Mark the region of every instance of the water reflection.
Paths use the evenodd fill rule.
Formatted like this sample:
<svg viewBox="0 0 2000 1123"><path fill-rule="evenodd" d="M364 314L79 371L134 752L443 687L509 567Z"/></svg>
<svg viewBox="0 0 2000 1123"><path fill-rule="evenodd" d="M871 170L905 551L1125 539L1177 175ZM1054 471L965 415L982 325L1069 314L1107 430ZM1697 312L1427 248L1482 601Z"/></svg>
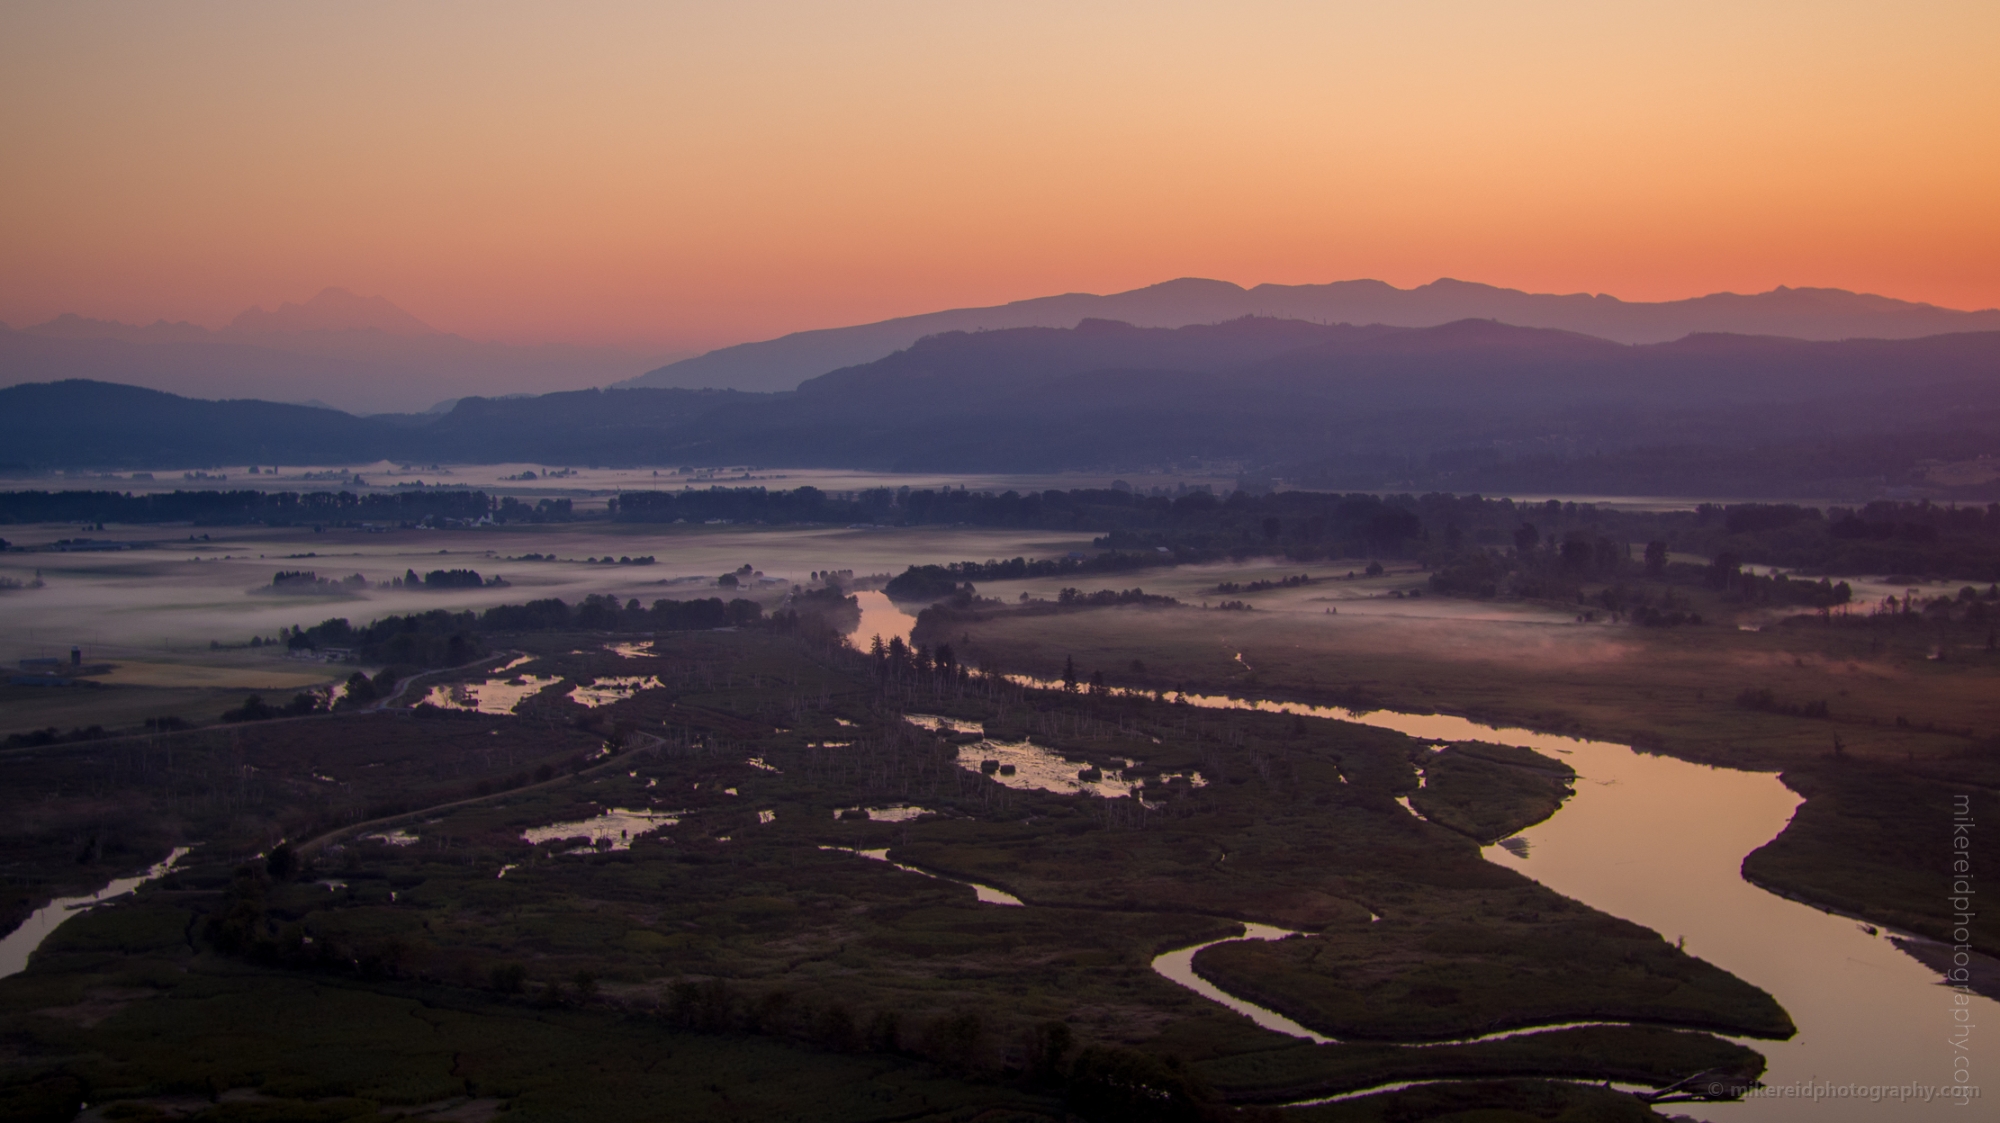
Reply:
<svg viewBox="0 0 2000 1123"><path fill-rule="evenodd" d="M431 687L422 703L442 709L474 712L491 715L511 715L522 702L561 681L561 676L518 675L511 678L491 678L482 683L440 685Z"/></svg>
<svg viewBox="0 0 2000 1123"><path fill-rule="evenodd" d="M886 807L859 807L841 808L833 810L833 818L837 820L853 817L850 813L858 813L869 821L884 822L904 822L913 821L927 815L934 815L936 811L913 805L899 804Z"/></svg>
<svg viewBox="0 0 2000 1123"><path fill-rule="evenodd" d="M1126 779L1123 772L1106 771L1085 761L1070 760L1051 750L1028 741L1002 742L988 739L958 748L957 763L961 768L986 774L989 779L1008 787L1023 790L1041 790L1059 794L1083 793L1108 799L1133 796L1144 781Z"/></svg>
<svg viewBox="0 0 2000 1123"><path fill-rule="evenodd" d="M857 627L849 635L849 643L857 649L865 651L870 648L873 638L879 636L886 645L892 638L900 638L907 644L916 622L915 617L903 611L884 594L878 591L863 591L854 594L860 609L860 618Z"/></svg>
<svg viewBox="0 0 2000 1123"><path fill-rule="evenodd" d="M936 733L978 734L983 738L974 744L959 746L956 761L960 768L981 773L1000 784L1020 790L1041 790L1063 795L1082 793L1104 798L1141 797L1147 781L1116 769L1108 770L1087 761L1072 760L1028 740L1005 742L983 737L984 727L977 723L929 714L904 714L904 721ZM1161 785L1181 780L1199 788L1208 782L1198 772L1160 774L1155 781ZM1135 769L1141 762L1124 757L1124 769Z"/></svg>
<svg viewBox="0 0 2000 1123"><path fill-rule="evenodd" d="M627 850L638 837L664 828L678 825L682 811L664 812L641 809L610 809L589 819L558 823L524 830L521 837L532 846L555 840L585 839L587 848L596 848L600 842L608 842L609 850Z"/></svg>
<svg viewBox="0 0 2000 1123"><path fill-rule="evenodd" d="M567 696L573 701L590 708L596 708L628 699L645 690L663 688L662 684L656 676L629 676L625 677L598 677L589 685L578 685Z"/></svg>
<svg viewBox="0 0 2000 1123"><path fill-rule="evenodd" d="M25 971L30 955L64 922L97 905L131 892L146 882L162 876L173 868L189 851L189 847L175 847L166 858L136 876L113 880L92 895L70 898L58 898L32 913L20 926L0 940L0 979Z"/></svg>
<svg viewBox="0 0 2000 1123"><path fill-rule="evenodd" d="M974 889L978 902L1007 906L1022 906L1023 902L1018 898L1002 890L974 882L944 876L921 868L890 861L887 848L873 849L857 849L821 845L820 849L848 853L871 860L884 862L898 869L929 878L967 886Z"/></svg>
<svg viewBox="0 0 2000 1123"><path fill-rule="evenodd" d="M960 733L983 734L984 730L983 724L941 716L912 713L906 713L903 719L912 724L933 732L944 733Z"/></svg>
<svg viewBox="0 0 2000 1123"><path fill-rule="evenodd" d="M1953 992L1937 985L1938 975L1895 948L1891 936L1758 889L1740 878L1742 857L1782 831L1800 799L1770 774L1714 769L1606 743L1566 741L1583 783L1557 816L1516 836L1527 848L1488 846L1484 855L1594 907L1650 927L1705 960L1775 995L1800 1028L1792 1040L1745 1042L1768 1057L1767 1086L1830 1081L1866 1085L1951 1084ZM1810 1099L1755 1097L1738 1104L1680 1104L1679 1111L1718 1123L1758 1120L1870 1121L1886 1118L1882 1104L1847 1098ZM2000 1025L2000 1002L1971 998L1972 1019L1982 1025ZM1935 1100L1926 1108L1901 1103L1894 1112L1901 1119L1950 1106Z"/></svg>
<svg viewBox="0 0 2000 1123"><path fill-rule="evenodd" d="M1788 1041L1745 1040L1770 1062L1763 1083L1777 1089L1831 1081L1864 1088L1950 1087L1954 1012L1966 1008L1975 1025L2000 1025L2000 1002L1974 995L1963 1008L1934 972L1895 948L1892 931L1879 932L1757 888L1740 878L1742 858L1783 831L1801 800L1772 774L1713 768L1613 744L1489 726L1447 715L1420 715L1186 695L1189 705L1307 714L1395 730L1426 741L1486 741L1565 755L1582 781L1554 817L1483 850L1485 856L1592 907L1647 926L1699 957L1772 994L1793 1018L1799 1032ZM1755 1096L1738 1103L1676 1104L1682 1115L1712 1123L1791 1121L1871 1123L1885 1117L1883 1105L1862 1097ZM1936 1098L1924 1107L1898 1102L1897 1117L1950 1110L1955 1102ZM1059 684L1025 680L1045 689Z"/></svg>
<svg viewBox="0 0 2000 1123"><path fill-rule="evenodd" d="M1334 1044L1336 1040L1317 1033L1278 1013L1227 993L1196 974L1193 969L1193 959L1200 951L1217 944L1242 940L1265 941L1283 939L1300 933L1262 924L1246 923L1244 935L1214 940L1159 955L1151 963L1157 973L1183 987L1249 1018L1262 1028L1320 1044Z"/></svg>

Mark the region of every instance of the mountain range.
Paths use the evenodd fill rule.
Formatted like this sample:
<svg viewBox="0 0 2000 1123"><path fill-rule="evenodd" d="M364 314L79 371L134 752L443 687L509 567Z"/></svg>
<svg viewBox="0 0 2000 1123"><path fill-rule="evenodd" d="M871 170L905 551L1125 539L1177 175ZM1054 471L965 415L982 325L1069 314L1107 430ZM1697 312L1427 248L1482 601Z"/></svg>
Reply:
<svg viewBox="0 0 2000 1123"><path fill-rule="evenodd" d="M468 394L537 393L605 384L656 363L659 357L614 349L557 344L526 346L474 341L436 330L382 297L363 297L331 287L302 304L286 303L272 311L251 307L218 331L185 322L137 325L66 315L22 329L0 327L0 385L79 378L117 382L198 397L324 403L360 413L421 411Z"/></svg>
<svg viewBox="0 0 2000 1123"><path fill-rule="evenodd" d="M786 390L827 371L877 360L941 332L1072 326L1087 318L1114 320L1142 327L1178 327L1255 316L1338 324L1432 327L1464 319L1487 319L1522 327L1552 328L1630 344L1663 343L1701 332L1783 336L1797 339L1910 338L1953 332L2000 330L2000 310L1964 311L1836 289L1783 287L1753 295L1722 293L1668 302L1628 302L1609 295L1533 293L1447 279L1405 290L1371 279L1312 285L1258 285L1249 289L1214 279L1184 278L1122 293L1057 295L989 307L955 309L855 326L793 333L771 340L726 347L655 369L619 385L645 387L724 387L747 390Z"/></svg>
<svg viewBox="0 0 2000 1123"><path fill-rule="evenodd" d="M1374 280L1245 288L1223 281L1185 278L1122 293L1057 295L983 308L954 309L731 346L671 362L621 349L557 344L517 346L441 333L389 301L330 287L303 303L248 309L218 331L185 322L132 325L67 314L23 329L0 326L0 385L81 378L147 387L194 397L327 404L359 415L443 409L462 396L536 394L598 386L787 391L828 372L880 360L941 332L1073 327L1089 318L1162 328L1221 323L1246 316L1334 324L1430 327L1470 318L1562 330L1628 344L1663 343L1702 333L1780 336L1802 340L1901 339L1955 332L2000 330L2000 309L1968 312L1835 289L1779 289L1752 295L1721 293L1680 301L1631 303L1609 296L1539 294L1447 279L1405 290Z"/></svg>
<svg viewBox="0 0 2000 1123"><path fill-rule="evenodd" d="M197 402L130 387L75 381L0 389L0 448L21 467L188 467L250 463L354 463L383 457L435 461L626 465L730 464L894 470L1138 472L1226 460L1251 474L1344 486L1489 490L1528 477L1547 489L1732 495L1861 493L1913 475L1928 458L1978 455L2000 449L2000 330L1903 339L1804 340L1710 332L1636 346L1565 331L1466 319L1419 329L1251 316L1221 323L1158 329L1089 318L1072 327L937 333L886 357L824 373L782 393L635 387L561 392L526 398L466 397L439 414L357 418L336 411L250 402Z"/></svg>

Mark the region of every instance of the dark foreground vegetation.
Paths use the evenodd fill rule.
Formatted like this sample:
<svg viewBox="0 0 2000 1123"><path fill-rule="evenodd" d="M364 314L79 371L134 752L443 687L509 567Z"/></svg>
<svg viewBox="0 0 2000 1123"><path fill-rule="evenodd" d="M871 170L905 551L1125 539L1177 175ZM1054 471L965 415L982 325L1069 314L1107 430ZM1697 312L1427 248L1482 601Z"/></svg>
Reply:
<svg viewBox="0 0 2000 1123"><path fill-rule="evenodd" d="M317 625L284 631L283 640L294 651L350 650L361 662L431 668L463 665L487 653L487 636L493 633L567 631L675 632L749 626L767 622L762 606L752 600L708 598L689 601L657 600L648 608L633 598L622 604L613 596L592 595L573 606L557 598L458 612L442 610L385 617L357 627L344 618L331 618ZM786 616L768 622L779 627L796 627L799 616L796 608Z"/></svg>
<svg viewBox="0 0 2000 1123"><path fill-rule="evenodd" d="M125 869L199 842L180 869L126 902L76 917L0 993L0 1024L12 1046L0 1083L7 1118L70 1119L80 1103L116 1102L124 1118L187 1103L204 1118L364 1119L421 1105L534 1119L730 1118L1254 1119L1254 1106L1426 1076L1474 1080L1314 1108L1301 1119L1438 1119L1479 1103L1494 1120L1655 1118L1643 1098L1537 1078L1613 1079L1664 1089L1700 1072L1736 1086L1762 1068L1755 1052L1700 1031L1784 1037L1791 1023L1769 997L1665 942L1481 859L1473 834L1549 814L1560 798L1561 765L1548 758L1463 746L1464 767L1518 770L1523 780L1490 805L1425 746L1386 731L1286 715L1201 710L1135 697L1025 690L907 647L857 654L809 624L658 636L646 650L571 631L491 637L535 658L506 672L550 682L505 716L408 707L126 740L17 750L3 793L16 885L32 896L33 872L90 860ZM1240 920L1288 926L1299 938L1204 951L1197 970L1272 999L1348 1045L1313 1045L1266 1031L1154 973L1155 954L1238 933ZM922 728L904 715L943 715L1134 786L1143 799L1027 790L980 770L981 736ZM1583 1017L1634 1023L1419 1050L1396 1044ZM1418 788L1419 762L1469 833L1415 819L1394 801ZM1335 966L1374 980L1361 1007L1316 1005L1316 981ZM604 706L580 705L576 687L637 682ZM953 877L1000 887L1024 905L985 904ZM599 830L589 820L620 808L627 817ZM875 850L930 877L857 854Z"/></svg>

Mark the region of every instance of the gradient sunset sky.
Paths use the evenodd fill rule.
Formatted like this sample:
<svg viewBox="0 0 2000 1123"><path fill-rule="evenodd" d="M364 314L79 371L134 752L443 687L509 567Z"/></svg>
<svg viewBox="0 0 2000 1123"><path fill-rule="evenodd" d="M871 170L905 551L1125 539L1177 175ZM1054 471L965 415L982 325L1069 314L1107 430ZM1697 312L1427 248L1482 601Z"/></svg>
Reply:
<svg viewBox="0 0 2000 1123"><path fill-rule="evenodd" d="M7 204L0 214L0 319L19 327L64 312L141 322L162 318L219 326L247 306L305 299L328 284L386 297L438 327L477 338L704 347L798 330L1068 291L1115 291L1191 274L1255 285L1373 277L1408 286L1447 276L1537 290L1662 299L1783 284L1836 286L1965 308L2000 306L2000 3L1027 3L9 3L0 8L0 128Z"/></svg>

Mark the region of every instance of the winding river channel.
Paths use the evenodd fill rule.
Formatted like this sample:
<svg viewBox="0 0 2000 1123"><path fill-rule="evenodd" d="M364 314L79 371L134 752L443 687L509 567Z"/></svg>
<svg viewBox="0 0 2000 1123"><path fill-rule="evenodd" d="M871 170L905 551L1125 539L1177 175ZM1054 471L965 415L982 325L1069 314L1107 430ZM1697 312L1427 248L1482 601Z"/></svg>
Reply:
<svg viewBox="0 0 2000 1123"><path fill-rule="evenodd" d="M1483 854L1593 908L1648 926L1697 956L1771 993L1792 1016L1799 1032L1789 1041L1743 1040L1767 1058L1766 1091L1735 1103L1682 1103L1669 1110L1713 1123L1874 1122L1889 1119L1989 1117L1982 1098L1962 1106L1941 1093L1954 1082L1956 1020L1953 991L1939 985L1939 975L1894 947L1887 932L1777 896L1741 879L1742 859L1782 831L1801 799L1771 774L1708 767L1619 745L1488 726L1444 715L1412 715L1190 696L1190 704L1294 712L1378 726L1428 740L1481 741L1523 746L1564 758L1579 773L1575 793L1553 817ZM2000 1063L1982 1039L1989 1032L2000 1038L2000 1003L1974 996L1969 1017L1972 1085ZM1258 1018L1260 1024L1301 1037L1307 1033ZM1223 995L1218 1000L1249 1014L1242 1002Z"/></svg>

